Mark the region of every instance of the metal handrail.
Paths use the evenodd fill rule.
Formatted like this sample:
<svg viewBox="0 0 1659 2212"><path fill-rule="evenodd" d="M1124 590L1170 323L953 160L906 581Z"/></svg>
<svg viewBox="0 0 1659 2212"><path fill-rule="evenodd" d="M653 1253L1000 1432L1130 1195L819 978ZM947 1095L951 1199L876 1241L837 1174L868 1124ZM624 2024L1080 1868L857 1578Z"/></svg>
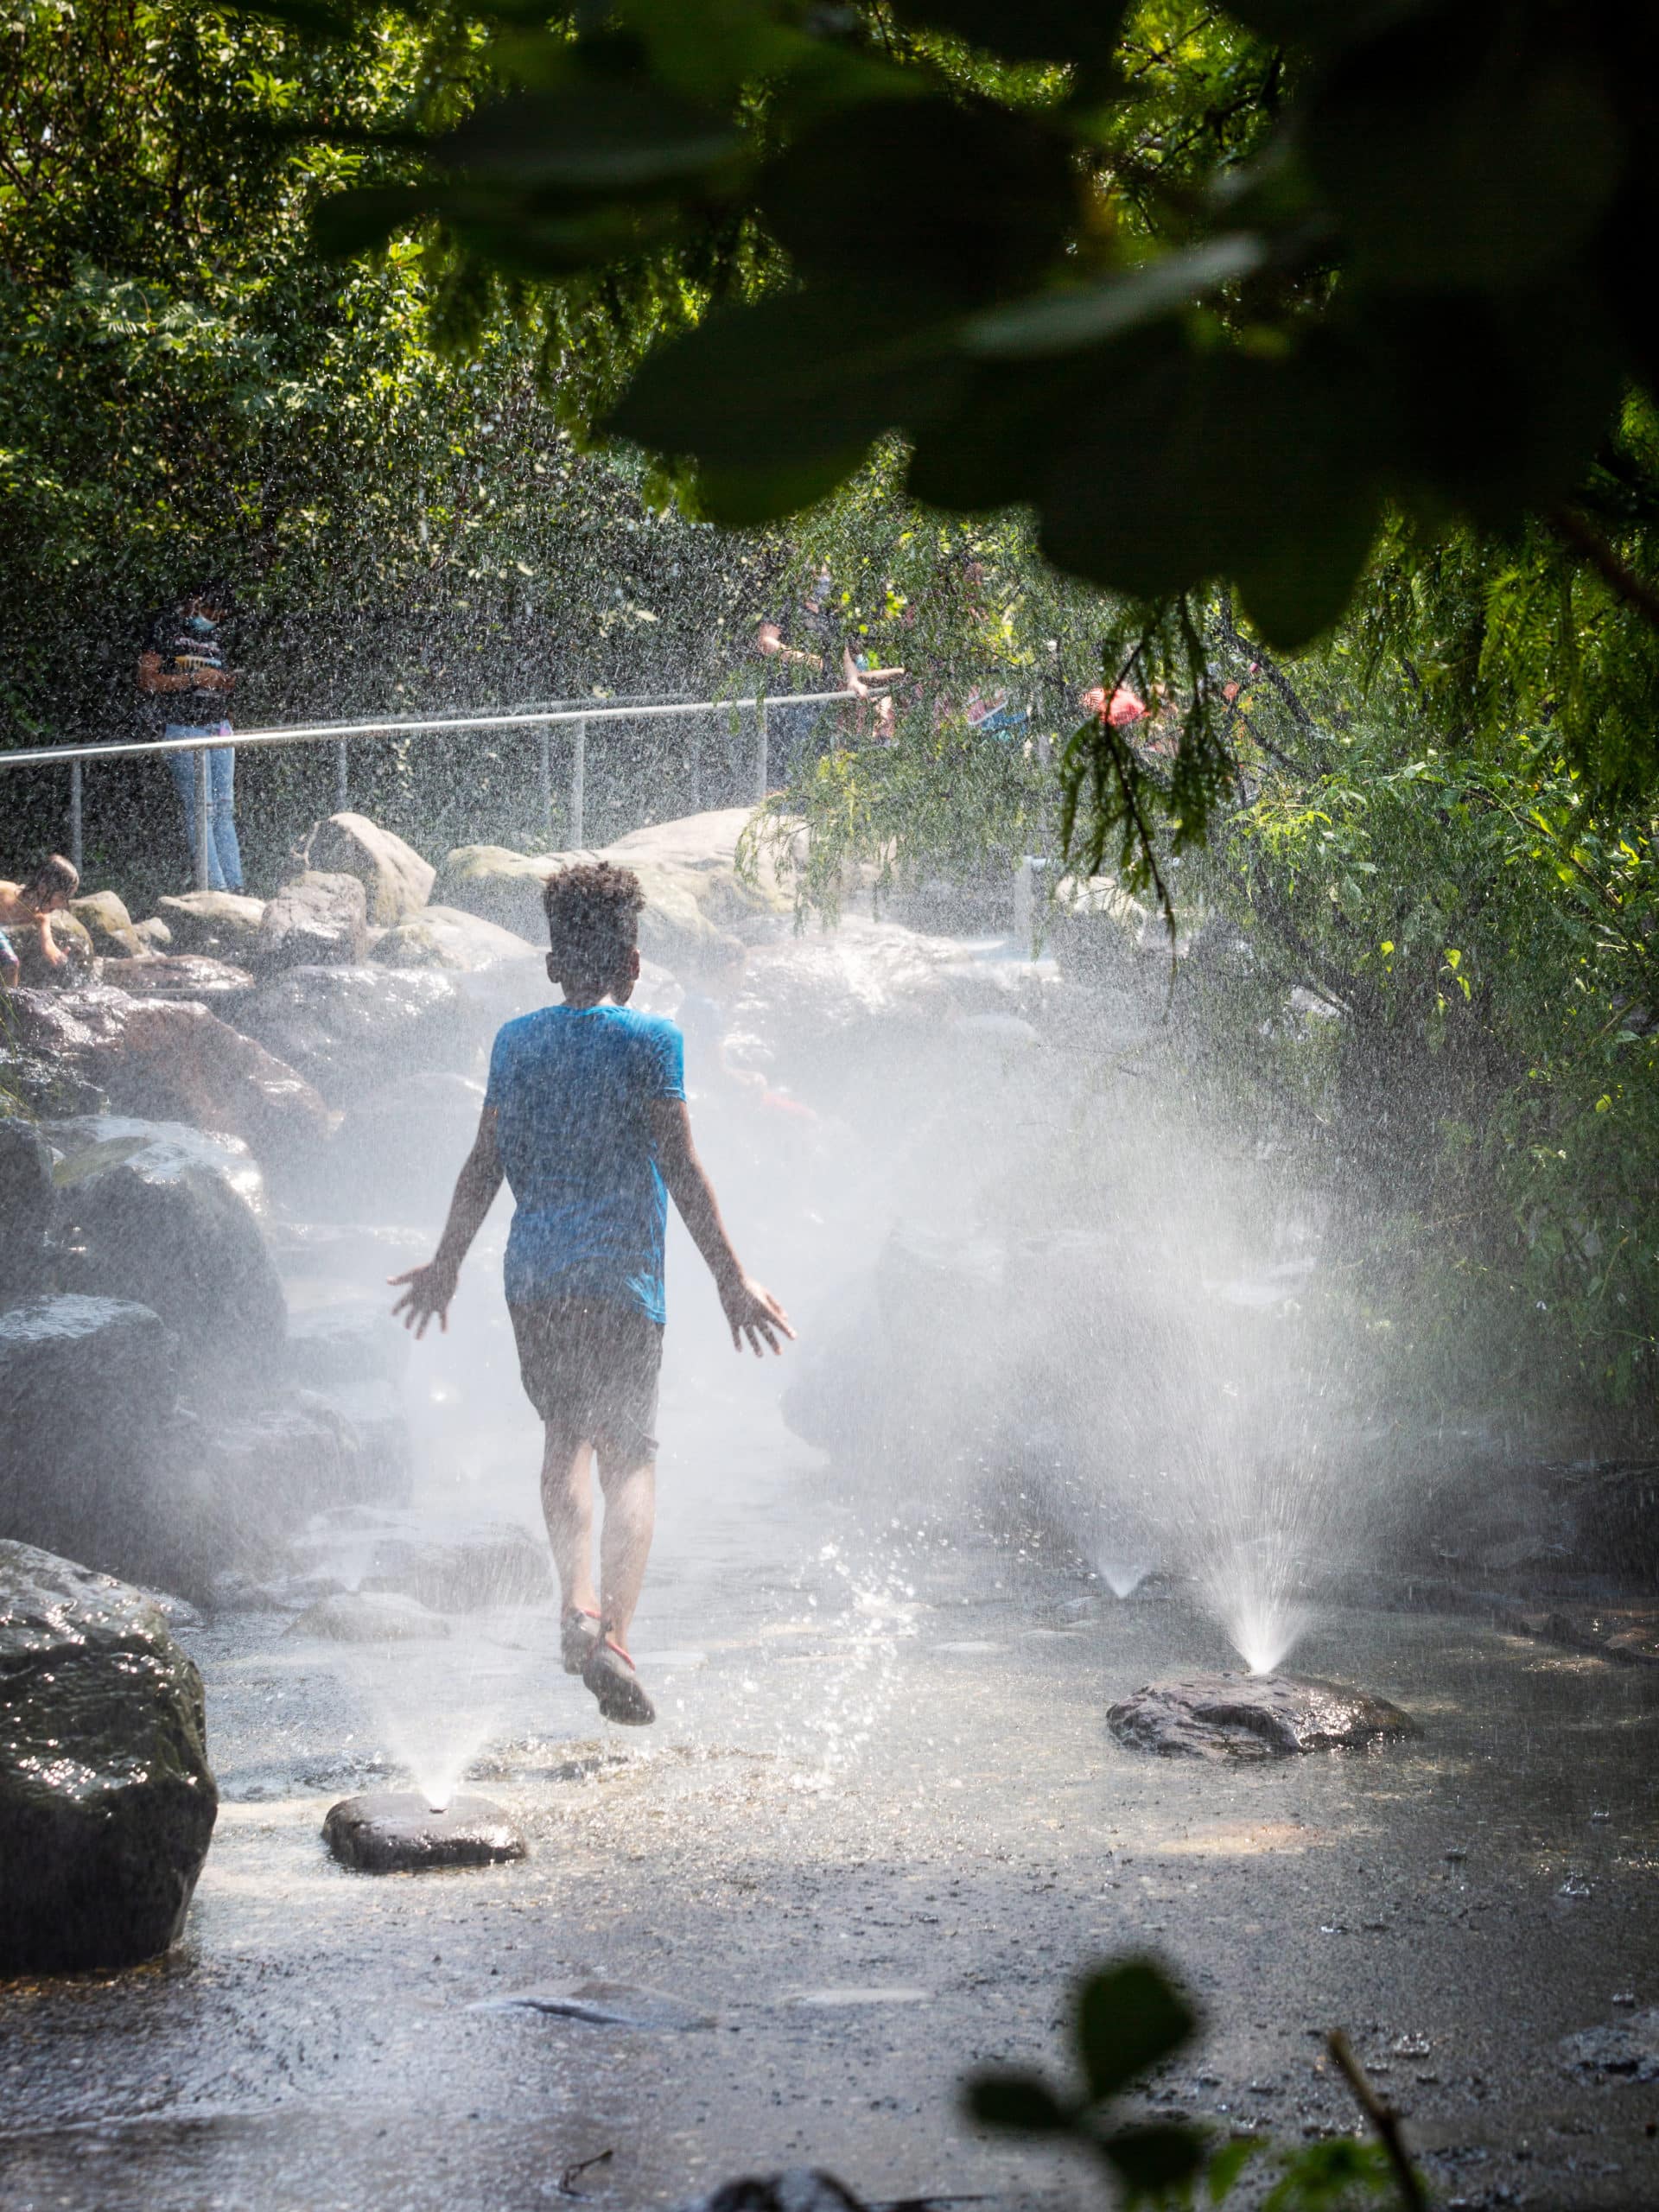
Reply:
<svg viewBox="0 0 1659 2212"><path fill-rule="evenodd" d="M0 768L68 766L70 778L70 857L78 868L82 861L83 765L89 761L196 753L194 862L198 887L207 889L210 875L208 753L225 747L236 751L334 741L337 745L336 811L345 811L348 803L347 751L350 741L361 737L435 734L512 728L539 728L542 736L539 790L550 827L552 816L550 734L553 726L570 724L575 736L570 772L569 835L572 848L582 846L585 826L586 734L588 722L668 718L716 712L755 713L754 794L757 804L767 795L768 707L828 705L859 696L848 688L832 691L745 695L722 700L584 705L459 717L410 718L194 734L183 737L0 751Z"/></svg>
<svg viewBox="0 0 1659 2212"><path fill-rule="evenodd" d="M204 751L226 747L239 749L327 741L346 741L353 737L454 732L487 728L658 718L721 711L758 711L763 720L767 707L824 704L856 697L849 689L833 691L742 696L723 700L536 710L459 718L415 719L281 728L130 742L114 741L87 746L38 747L0 752L0 767L50 766L81 761Z"/></svg>

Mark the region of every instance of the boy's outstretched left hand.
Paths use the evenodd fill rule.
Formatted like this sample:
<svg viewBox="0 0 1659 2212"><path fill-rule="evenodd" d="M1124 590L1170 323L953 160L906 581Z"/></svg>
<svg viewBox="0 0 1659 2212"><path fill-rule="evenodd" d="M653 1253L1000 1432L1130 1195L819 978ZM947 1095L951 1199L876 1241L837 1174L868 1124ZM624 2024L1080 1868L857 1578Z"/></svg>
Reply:
<svg viewBox="0 0 1659 2212"><path fill-rule="evenodd" d="M433 1317L437 1319L442 1331L447 1332L447 1315L455 1291L459 1269L447 1261L437 1258L388 1279L390 1287L406 1287L392 1309L394 1318L402 1314L405 1327L413 1329L417 1340L423 1338Z"/></svg>
<svg viewBox="0 0 1659 2212"><path fill-rule="evenodd" d="M741 1274L719 1282L719 1294L735 1350L741 1352L746 1341L757 1357L761 1355L763 1344L776 1355L781 1352L780 1337L794 1340L797 1334L781 1305L762 1285Z"/></svg>

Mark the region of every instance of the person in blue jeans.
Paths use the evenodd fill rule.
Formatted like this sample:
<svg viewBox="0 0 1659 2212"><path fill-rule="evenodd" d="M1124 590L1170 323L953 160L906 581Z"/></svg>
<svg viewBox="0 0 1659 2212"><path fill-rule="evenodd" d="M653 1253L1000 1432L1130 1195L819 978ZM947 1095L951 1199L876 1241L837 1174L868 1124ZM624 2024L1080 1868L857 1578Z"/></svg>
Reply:
<svg viewBox="0 0 1659 2212"><path fill-rule="evenodd" d="M148 647L138 660L138 686L146 701L146 724L166 738L231 735L232 725L221 715L236 681L236 672L226 665L218 629L229 610L230 594L223 585L209 583L201 586L153 624ZM216 746L207 751L208 815L207 888L240 892L243 887L242 863L234 819L234 748ZM187 752L165 756L183 814L187 849L194 864L196 854L197 753Z"/></svg>
<svg viewBox="0 0 1659 2212"><path fill-rule="evenodd" d="M712 1274L735 1350L778 1352L794 1332L779 1301L743 1271L722 1223L715 1195L694 1148L684 1095L682 1033L672 1022L627 1008L640 968L636 934L645 895L634 873L604 861L573 865L551 876L543 893L550 943L546 970L564 1001L506 1024L497 1034L477 1137L460 1174L435 1258L390 1280L404 1292L392 1308L421 1338L434 1316L445 1329L461 1264L505 1177L516 1203L505 1260L505 1290L524 1389L544 1424L542 1500L562 1594L562 1660L567 1673L579 1674L608 1719L647 1725L656 1715L626 1647L654 1534L657 1397L664 1322L664 1246L670 1195ZM605 1503L596 1591L593 1573L593 1463Z"/></svg>

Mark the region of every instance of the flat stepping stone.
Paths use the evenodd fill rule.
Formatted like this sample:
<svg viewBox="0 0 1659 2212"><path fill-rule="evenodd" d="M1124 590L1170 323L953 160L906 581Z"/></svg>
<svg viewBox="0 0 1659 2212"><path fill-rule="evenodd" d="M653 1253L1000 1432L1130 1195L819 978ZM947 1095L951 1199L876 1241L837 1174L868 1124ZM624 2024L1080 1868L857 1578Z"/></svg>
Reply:
<svg viewBox="0 0 1659 2212"><path fill-rule="evenodd" d="M1581 2075L1649 2083L1659 2081L1659 2009L1647 2011L1627 2022L1594 2026L1563 2038L1560 2047L1567 2069Z"/></svg>
<svg viewBox="0 0 1659 2212"><path fill-rule="evenodd" d="M418 1792L372 1793L341 1800L329 1809L321 1833L335 1859L353 1870L371 1873L413 1872L444 1868L478 1867L521 1859L527 1856L526 1845L503 1809L486 1799L466 1794L456 1797L442 1810L434 1809Z"/></svg>
<svg viewBox="0 0 1659 2212"><path fill-rule="evenodd" d="M673 2031L708 2029L718 2024L715 2016L669 1994L606 1980L590 1980L567 1986L555 1986L506 1993L480 2001L468 2009L475 2011L526 2010L576 2020L588 2024Z"/></svg>
<svg viewBox="0 0 1659 2212"><path fill-rule="evenodd" d="M1160 1755L1253 1762L1332 1750L1361 1748L1420 1734L1417 1724L1391 1702L1361 1691L1315 1678L1217 1673L1190 1675L1147 1686L1109 1708L1108 1725L1118 1740L1131 1748Z"/></svg>

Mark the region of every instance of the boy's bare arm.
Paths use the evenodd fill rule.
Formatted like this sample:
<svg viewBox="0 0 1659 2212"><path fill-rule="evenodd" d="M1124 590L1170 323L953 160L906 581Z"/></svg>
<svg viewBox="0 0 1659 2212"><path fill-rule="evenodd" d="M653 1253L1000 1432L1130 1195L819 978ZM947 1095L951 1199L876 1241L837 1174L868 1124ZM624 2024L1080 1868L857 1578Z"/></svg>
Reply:
<svg viewBox="0 0 1659 2212"><path fill-rule="evenodd" d="M495 1109L485 1106L473 1147L460 1173L438 1249L431 1261L388 1280L392 1287L405 1286L393 1309L420 1339L435 1314L446 1332L448 1309L454 1297L461 1266L499 1189L504 1175L495 1141Z"/></svg>
<svg viewBox="0 0 1659 2212"><path fill-rule="evenodd" d="M736 1351L747 1341L758 1357L764 1345L776 1354L781 1351L780 1336L792 1340L796 1333L780 1304L764 1287L747 1276L727 1234L714 1190L694 1148L687 1106L683 1101L658 1100L650 1109L658 1165L665 1185L695 1243L711 1271Z"/></svg>

